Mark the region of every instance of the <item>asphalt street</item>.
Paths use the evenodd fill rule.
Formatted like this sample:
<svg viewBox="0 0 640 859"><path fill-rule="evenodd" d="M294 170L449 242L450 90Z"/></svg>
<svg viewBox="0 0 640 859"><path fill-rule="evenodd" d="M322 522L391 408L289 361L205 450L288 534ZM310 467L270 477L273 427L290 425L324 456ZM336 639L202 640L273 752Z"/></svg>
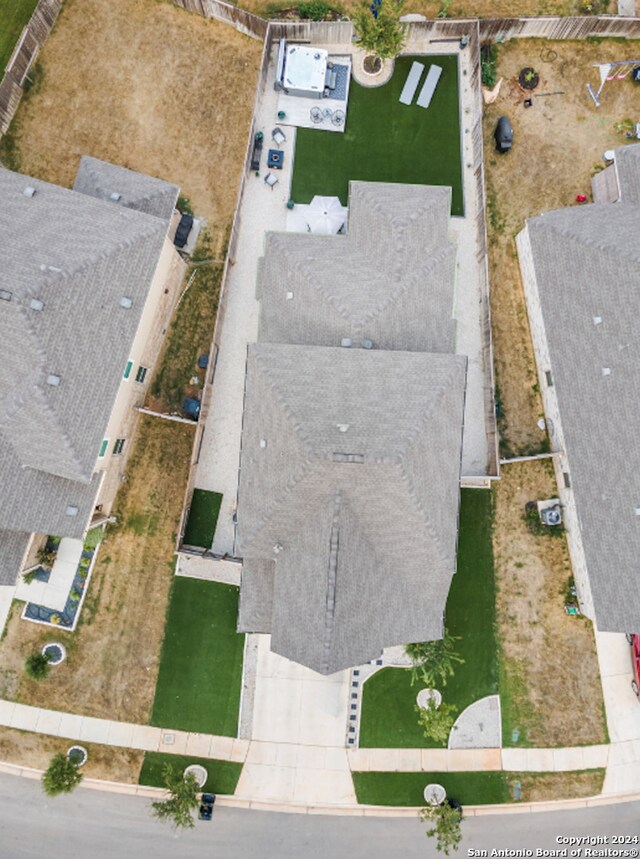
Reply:
<svg viewBox="0 0 640 859"><path fill-rule="evenodd" d="M194 830L177 832L152 818L147 799L118 794L110 794L79 788L74 794L50 799L43 794L38 781L0 774L0 859L25 859L29 857L71 859L186 859L214 856L218 859L387 859L432 859L439 855L418 819L371 818L272 813L217 807L210 823L198 821ZM502 849L528 850L563 849L567 843L558 843L556 838L598 837L609 841L597 845L597 849L633 849L635 854L605 854L611 859L633 859L638 853L639 844L613 844L614 836L640 837L640 801L576 811L538 814L520 813L464 819L463 823L464 841L457 858L474 855L468 851ZM590 858L582 844L580 858Z"/></svg>

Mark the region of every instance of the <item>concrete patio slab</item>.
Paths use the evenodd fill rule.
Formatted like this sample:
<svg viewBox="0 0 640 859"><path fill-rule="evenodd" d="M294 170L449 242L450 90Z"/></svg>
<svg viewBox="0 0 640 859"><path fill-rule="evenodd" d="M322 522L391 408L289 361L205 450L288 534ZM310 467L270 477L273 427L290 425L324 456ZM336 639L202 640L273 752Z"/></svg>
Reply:
<svg viewBox="0 0 640 859"><path fill-rule="evenodd" d="M499 695L491 695L475 701L458 716L450 733L448 745L450 749L500 748L502 744L501 715Z"/></svg>
<svg viewBox="0 0 640 859"><path fill-rule="evenodd" d="M239 586L241 574L241 563L218 559L208 556L203 557L179 554L176 569L176 575L210 581L214 581Z"/></svg>

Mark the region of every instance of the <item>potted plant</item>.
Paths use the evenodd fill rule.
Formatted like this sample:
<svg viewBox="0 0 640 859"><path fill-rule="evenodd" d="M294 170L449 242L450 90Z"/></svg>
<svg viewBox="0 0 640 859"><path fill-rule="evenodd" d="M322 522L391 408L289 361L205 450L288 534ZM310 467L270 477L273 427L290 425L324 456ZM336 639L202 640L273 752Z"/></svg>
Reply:
<svg viewBox="0 0 640 859"><path fill-rule="evenodd" d="M539 75L533 67L524 67L519 73L518 80L521 87L526 90L533 90L539 85Z"/></svg>

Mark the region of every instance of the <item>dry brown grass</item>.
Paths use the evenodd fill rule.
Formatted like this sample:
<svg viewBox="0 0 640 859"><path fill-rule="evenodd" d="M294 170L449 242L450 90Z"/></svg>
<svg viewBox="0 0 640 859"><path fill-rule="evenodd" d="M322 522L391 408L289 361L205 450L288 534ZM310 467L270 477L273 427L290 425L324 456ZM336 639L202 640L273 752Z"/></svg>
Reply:
<svg viewBox="0 0 640 859"><path fill-rule="evenodd" d="M403 13L418 13L430 18L435 18L442 9L447 9L447 17L465 18L469 17L498 18L521 16L552 15L564 15L573 14L580 0L454 0L450 3L446 0L405 0ZM278 9L292 9L296 4L287 0L242 0L238 5L265 17L276 14ZM351 15L363 4L363 0L327 0L329 6Z"/></svg>
<svg viewBox="0 0 640 859"><path fill-rule="evenodd" d="M0 646L0 663L3 667L4 696L25 703L104 718L147 723L153 700L169 590L172 578L174 546L188 473L193 436L192 427L142 416L127 472L128 478L116 500L117 527L111 527L101 545L76 633L65 633L21 620L14 610ZM39 682L27 678L23 670L25 657L46 641L61 640L68 649L68 660L51 670L49 678Z"/></svg>
<svg viewBox="0 0 640 859"><path fill-rule="evenodd" d="M535 773L527 772L516 774L510 774L509 781L513 781L511 776L520 781L522 790L522 800L526 802L551 801L561 799L571 799L596 796L601 793L605 773L603 769L585 771L546 773Z"/></svg>
<svg viewBox="0 0 640 859"><path fill-rule="evenodd" d="M539 447L544 437L536 425L542 411L514 240L526 218L551 209L573 205L577 194L590 192L590 179L596 164L602 165L602 152L625 141L615 130L615 123L632 114L639 94L630 80L606 85L600 110L596 109L586 91L585 82L597 82L593 62L637 57L640 44L606 39L599 44L573 41L513 40L499 49L498 75L504 78L499 100L485 110L485 144L490 252L491 302L496 373L505 415L502 430L504 453L526 452ZM504 157L496 154L492 136L498 116L509 115L515 132L514 149ZM520 68L530 65L538 69L541 79L532 108L523 108L524 94L515 81ZM542 57L549 48L558 54L553 62L543 62ZM537 93L563 91L565 95L540 98Z"/></svg>
<svg viewBox="0 0 640 859"><path fill-rule="evenodd" d="M606 740L603 715L603 702L592 625L586 618L569 617L564 613L565 596L572 573L565 538L533 534L528 529L523 518L525 503L554 496L557 488L549 460L504 466L501 480L495 487L495 511L494 544L498 626L503 658L500 684L506 727L505 742L509 744L513 727L520 731L520 745L547 747L601 743Z"/></svg>
<svg viewBox="0 0 640 859"><path fill-rule="evenodd" d="M0 761L45 770L48 766L51 758L54 754L67 751L73 741L50 736L31 733L2 727L0 731ZM96 744L83 743L88 752L88 760L81 770L86 777L128 783L137 783L144 756L144 752Z"/></svg>
<svg viewBox="0 0 640 859"><path fill-rule="evenodd" d="M195 211L207 218L213 231L220 230L220 245L233 212L242 167L262 48L261 44L220 23L207 20L156 0L66 0L60 19L39 58L44 71L44 84L24 99L11 132L19 168L26 173L61 185L72 186L81 155L88 154L176 183L191 202Z"/></svg>

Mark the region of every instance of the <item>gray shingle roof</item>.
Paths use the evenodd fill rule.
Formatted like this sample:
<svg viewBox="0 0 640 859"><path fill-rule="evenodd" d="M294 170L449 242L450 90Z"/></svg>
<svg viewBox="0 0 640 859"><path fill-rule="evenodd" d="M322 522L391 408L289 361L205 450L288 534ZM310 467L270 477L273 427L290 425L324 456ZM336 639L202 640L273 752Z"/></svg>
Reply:
<svg viewBox="0 0 640 859"><path fill-rule="evenodd" d="M442 187L354 182L350 184L348 235L326 236L275 233L267 235L265 256L259 265L258 294L261 300L260 339L267 342L337 346L347 337L356 345L367 339L380 349L453 353L455 344L454 295L456 248L447 237L452 189Z"/></svg>
<svg viewBox="0 0 640 859"><path fill-rule="evenodd" d="M240 599L238 619L238 632L267 633L271 631L273 608L273 599L275 576L275 561L263 559L245 559L242 566L242 585L240 593Z"/></svg>
<svg viewBox="0 0 640 859"><path fill-rule="evenodd" d="M11 586L15 584L25 555L31 538L31 534L19 531L0 530L0 586Z"/></svg>
<svg viewBox="0 0 640 859"><path fill-rule="evenodd" d="M615 167L617 172L620 191L622 201L640 205L640 144L627 145L629 146L620 147L615 150Z"/></svg>
<svg viewBox="0 0 640 859"><path fill-rule="evenodd" d="M640 208L628 202L594 205L551 212L527 222L551 361L551 370L562 421L571 478L599 629L619 632L639 629L640 621L640 518L635 512L640 506L640 448L637 437L640 424L640 339L637 332L640 309ZM601 323L594 324L594 317L601 317Z"/></svg>
<svg viewBox="0 0 640 859"><path fill-rule="evenodd" d="M82 156L73 189L80 193L161 218L168 223L173 213L179 195L179 186L88 156ZM120 195L118 200L113 200L112 195Z"/></svg>
<svg viewBox="0 0 640 859"><path fill-rule="evenodd" d="M0 436L4 445L0 465L0 527L81 537L91 514L100 480L92 472L166 236L167 223L160 218L112 204L0 168L0 234L2 238L0 288L10 300L0 300ZM75 518L65 514L69 504L79 509ZM124 296L133 304L128 310L119 304ZM48 384L49 376L58 377L59 384ZM23 193L28 186L36 191L31 197Z"/></svg>
<svg viewBox="0 0 640 859"><path fill-rule="evenodd" d="M238 550L252 570L256 560L275 560L271 649L325 674L374 658L384 646L441 637L445 601L455 568L461 441L467 359L463 356L373 351L260 343L249 347L238 512ZM250 629L249 605L242 620Z"/></svg>

